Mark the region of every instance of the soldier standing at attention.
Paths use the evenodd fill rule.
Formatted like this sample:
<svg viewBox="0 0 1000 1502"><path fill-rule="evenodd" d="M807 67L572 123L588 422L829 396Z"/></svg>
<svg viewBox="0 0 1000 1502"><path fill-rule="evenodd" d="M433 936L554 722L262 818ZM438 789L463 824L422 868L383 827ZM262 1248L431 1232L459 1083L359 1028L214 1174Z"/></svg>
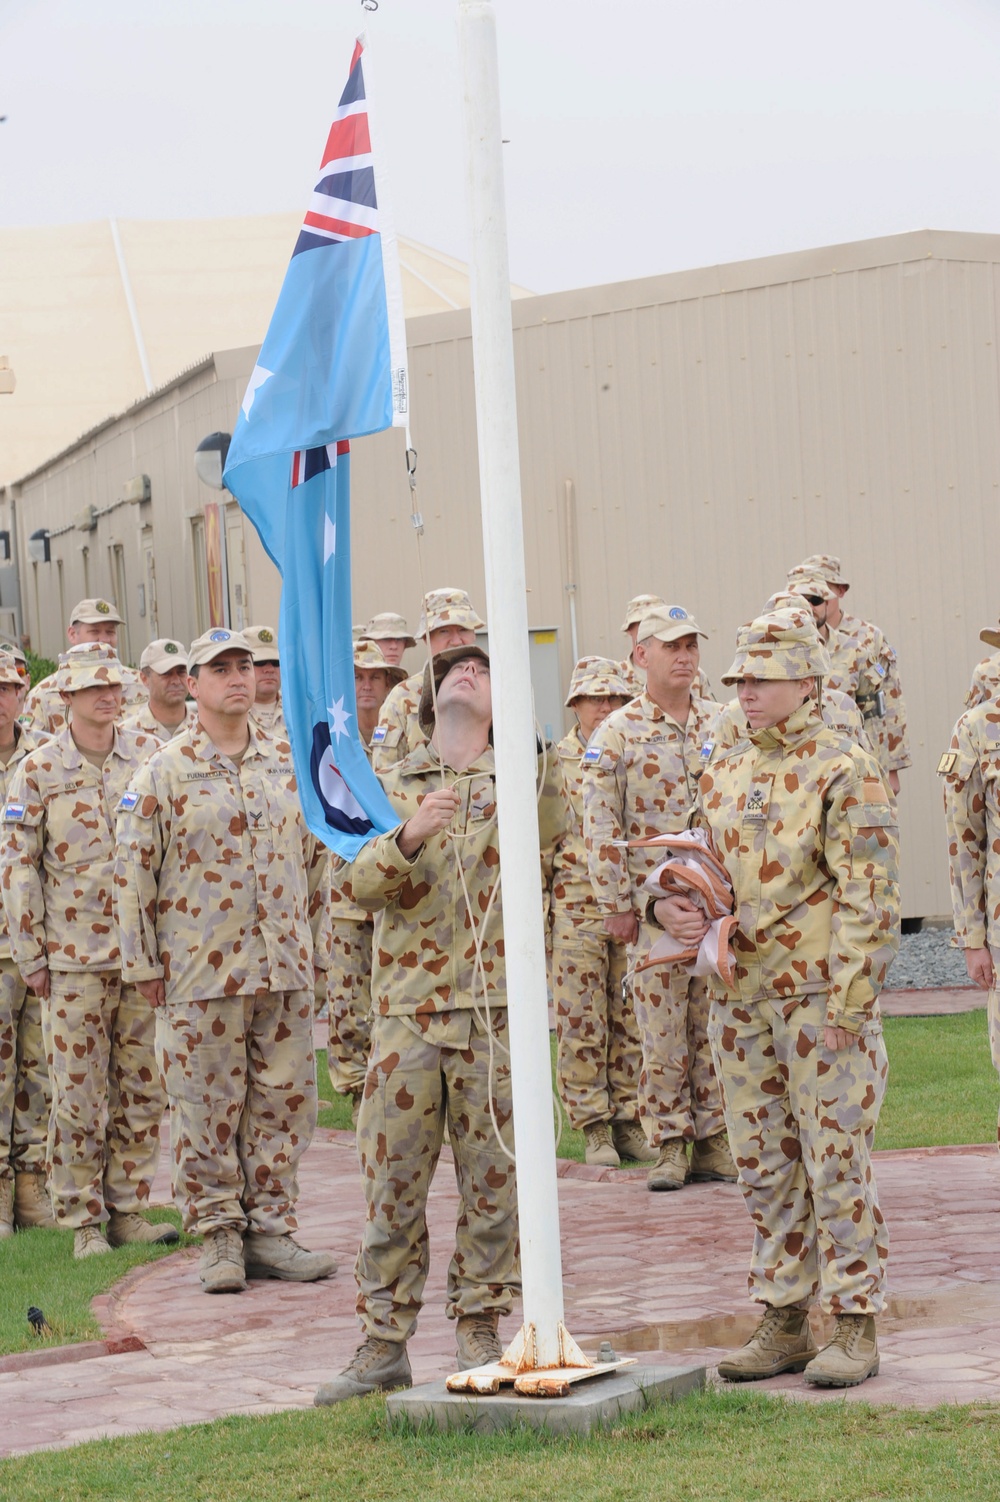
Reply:
<svg viewBox="0 0 1000 1502"><path fill-rule="evenodd" d="M409 632L405 619L401 615L385 612L373 616L361 629L358 635L358 642L371 641L378 646L387 662L393 667L399 667L406 649L416 647L416 640Z"/></svg>
<svg viewBox="0 0 1000 1502"><path fill-rule="evenodd" d="M72 719L63 731L24 757L9 789L3 815L5 836L0 869L12 954L28 987L41 999L42 1024L52 1089L47 1151L52 1205L58 1226L74 1228L74 1257L84 1259L128 1242L167 1242L178 1238L172 1225L150 1224L138 1213L148 1199L159 1156L159 1129L165 1102L156 1068L151 1014L143 998L121 976L121 955L112 917L115 809L129 782L159 743L153 737L120 729L122 667L110 645L83 642L61 656L56 679Z"/></svg>
<svg viewBox="0 0 1000 1502"><path fill-rule="evenodd" d="M276 632L270 626L249 626L241 633L250 646L253 658L255 685L255 696L251 715L257 725L269 736L287 739L281 699L281 671Z"/></svg>
<svg viewBox="0 0 1000 1502"><path fill-rule="evenodd" d="M424 681L424 669L420 668L391 690L384 703L371 743L372 768L380 775L427 739L419 719L419 704ZM485 624L474 609L467 592L447 587L430 591L425 595L417 634L422 643L429 643L430 658L446 648L476 644L476 631L485 630Z"/></svg>
<svg viewBox="0 0 1000 1502"><path fill-rule="evenodd" d="M182 643L169 639L157 639L146 647L140 657L140 680L148 696L147 702L124 719L122 728L154 735L164 742L194 721L195 709L187 701L187 652Z"/></svg>
<svg viewBox="0 0 1000 1502"><path fill-rule="evenodd" d="M5 909L0 904L0 1239L11 1235L16 1227L54 1226L46 1183L46 1144L51 1101L51 1092L42 1031L40 998L28 989L11 954ZM17 723L23 681L13 654L0 653L0 793L5 804L12 780L25 758L39 747L41 739L28 728Z"/></svg>
<svg viewBox="0 0 1000 1502"><path fill-rule="evenodd" d="M266 735L248 718L255 690L251 646L238 633L216 628L191 643L189 689L198 704L198 722L163 746L132 778L119 803L114 908L125 978L139 989L156 1020L156 1049L170 1104L173 1193L187 1229L205 1234L199 1273L205 1292L240 1292L249 1276L311 1282L336 1271L332 1256L303 1249L294 1240L298 1162L312 1139L316 1117L315 1063L312 1038L314 967L326 968L327 851L309 833L301 816L289 745Z"/></svg>
<svg viewBox="0 0 1000 1502"><path fill-rule="evenodd" d="M556 1083L572 1127L584 1132L586 1163L617 1168L622 1157L650 1163L658 1157L638 1122L637 1092L642 1056L632 1003L625 984L628 951L608 935L590 881L583 831L583 766L590 737L606 717L631 698L614 662L600 657L585 657L576 664L566 701L579 722L555 748L566 812L566 831L554 852L552 876L552 987L558 1039Z"/></svg>
<svg viewBox="0 0 1000 1502"><path fill-rule="evenodd" d="M772 611L739 630L735 662L722 682L737 685L750 739L705 769L700 785L697 821L709 830L735 890L735 989L713 994L710 1028L740 1182L754 1228L749 1287L766 1311L749 1344L719 1364L720 1375L736 1382L804 1370L807 1382L830 1387L855 1386L880 1369L874 1317L883 1309L888 1236L878 1203L870 1152L888 1071L877 998L899 944L898 843L895 808L877 761L848 737L824 724L814 693L830 662L808 611ZM654 917L674 936L694 943L707 928L704 916L683 899L665 898L653 904ZM818 1294L822 1311L835 1317L834 1337L818 1354L810 1332L807 1311Z"/></svg>
<svg viewBox="0 0 1000 1502"><path fill-rule="evenodd" d="M370 1032L373 915L350 900L334 878L331 883L330 905L332 938L330 963L326 978L329 1027L327 1056L329 1076L335 1092L352 1098L355 1124L366 1077ZM361 638L354 645L354 670L357 723L360 736L367 749L383 702L391 687L406 676L404 669L387 664L374 640Z"/></svg>
<svg viewBox="0 0 1000 1502"><path fill-rule="evenodd" d="M117 654L118 626L124 623L113 602L100 598L82 600L74 607L66 635L71 646L87 642L100 642L110 646ZM24 714L29 716L32 727L41 733L58 734L67 723L67 706L62 697L58 685L58 673L53 673L30 689L24 704ZM139 676L133 668L120 663L122 714L132 712L144 703L146 695Z"/></svg>
<svg viewBox="0 0 1000 1502"><path fill-rule="evenodd" d="M512 1151L511 1102L494 760L490 739L492 706L488 659L479 647L470 646L441 651L426 667L420 712L426 738L384 777L385 790L403 821L396 830L370 841L336 876L356 902L376 914L371 1052L358 1125L362 1180L368 1207L356 1269L363 1342L346 1370L318 1390L316 1404L329 1405L351 1396L411 1385L406 1343L417 1325L429 1263L425 1206L448 1122L460 1199L455 1249L448 1271L447 1314L457 1320L458 1365L464 1370L500 1357L498 1322L518 1292L516 1185ZM554 779L539 798L540 842L544 849L561 834L562 807ZM431 670L437 682L436 719L431 697Z"/></svg>
<svg viewBox="0 0 1000 1502"><path fill-rule="evenodd" d="M644 693L600 724L590 740L584 765L584 828L590 879L610 939L629 946L634 1006L642 1045L639 1103L641 1125L658 1155L646 1178L650 1190L679 1190L690 1179L736 1181L726 1138L722 1104L707 1035L708 997L705 980L690 978L681 969L639 969L657 935L645 917L646 897L641 884L663 858L655 848L622 848L621 843L685 829L693 807L708 734L719 706L694 694L691 687L699 668L698 625L683 607L673 606L647 614L637 628L636 661L647 675Z"/></svg>

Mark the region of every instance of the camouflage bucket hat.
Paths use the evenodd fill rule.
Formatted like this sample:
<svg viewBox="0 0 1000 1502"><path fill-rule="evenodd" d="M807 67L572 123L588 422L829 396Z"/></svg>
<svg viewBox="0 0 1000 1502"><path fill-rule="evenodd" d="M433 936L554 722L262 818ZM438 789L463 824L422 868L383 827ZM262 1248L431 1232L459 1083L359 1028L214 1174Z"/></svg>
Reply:
<svg viewBox="0 0 1000 1502"><path fill-rule="evenodd" d="M565 705L570 708L575 700L581 698L617 698L627 701L633 696L621 675L620 664L599 656L589 656L580 659L574 668Z"/></svg>
<svg viewBox="0 0 1000 1502"><path fill-rule="evenodd" d="M849 587L848 581L842 577L840 559L834 555L816 554L808 557L792 568L786 576L790 584L802 577L820 576L829 583Z"/></svg>
<svg viewBox="0 0 1000 1502"><path fill-rule="evenodd" d="M831 584L824 576L817 574L799 576L789 584L789 593L800 598L817 597L824 601L830 601L836 599L837 595Z"/></svg>
<svg viewBox="0 0 1000 1502"><path fill-rule="evenodd" d="M399 683L408 676L406 669L400 666L394 666L386 660L376 642L370 639L362 639L354 644L353 655L353 662L355 669L385 671L393 684Z"/></svg>
<svg viewBox="0 0 1000 1502"><path fill-rule="evenodd" d="M114 649L105 643L89 642L75 645L59 656L56 677L56 688L62 693L74 693L89 687L121 686L124 681L122 665Z"/></svg>
<svg viewBox="0 0 1000 1502"><path fill-rule="evenodd" d="M627 604L625 616L621 629L623 633L627 632L630 626L638 624L646 614L654 610L666 607L666 603L662 598L652 594L641 594L631 599Z"/></svg>
<svg viewBox="0 0 1000 1502"><path fill-rule="evenodd" d="M430 735L434 727L434 702L431 689L432 671L435 691L439 688L446 674L455 663L471 657L479 659L489 665L489 657L483 649L476 645L451 647L437 654L425 665L418 711L418 722L426 734Z"/></svg>
<svg viewBox="0 0 1000 1502"><path fill-rule="evenodd" d="M416 647L416 640L410 633L405 619L400 615L388 611L372 616L358 633L358 639L377 642L381 640L403 640L406 648Z"/></svg>
<svg viewBox="0 0 1000 1502"><path fill-rule="evenodd" d="M421 615L417 630L417 637L423 637L429 632L450 625L473 631L486 630L485 624L474 610L468 593L459 589L444 588L430 591L424 597Z"/></svg>
<svg viewBox="0 0 1000 1502"><path fill-rule="evenodd" d="M17 661L13 654L0 649L0 683L8 683L20 687L24 684L25 680L19 670Z"/></svg>
<svg viewBox="0 0 1000 1502"><path fill-rule="evenodd" d="M721 682L731 686L748 677L764 680L794 680L813 676L823 678L832 671L829 656L817 630L810 610L804 605L800 608L777 610L764 614L738 630L735 660Z"/></svg>

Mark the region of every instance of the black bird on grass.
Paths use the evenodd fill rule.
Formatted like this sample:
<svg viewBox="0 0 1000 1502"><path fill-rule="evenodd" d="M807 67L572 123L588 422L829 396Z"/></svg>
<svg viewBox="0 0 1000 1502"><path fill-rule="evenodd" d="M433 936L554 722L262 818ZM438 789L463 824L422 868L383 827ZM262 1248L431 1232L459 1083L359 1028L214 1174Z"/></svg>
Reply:
<svg viewBox="0 0 1000 1502"><path fill-rule="evenodd" d="M52 1333L52 1328L47 1321L42 1310L36 1306L30 1306L27 1311L27 1318L34 1334L39 1337Z"/></svg>

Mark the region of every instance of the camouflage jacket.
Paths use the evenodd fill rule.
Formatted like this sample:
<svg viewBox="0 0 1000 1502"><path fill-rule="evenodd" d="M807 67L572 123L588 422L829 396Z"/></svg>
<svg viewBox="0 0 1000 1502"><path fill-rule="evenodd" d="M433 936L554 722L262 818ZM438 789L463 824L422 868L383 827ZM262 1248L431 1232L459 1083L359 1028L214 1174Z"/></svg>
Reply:
<svg viewBox="0 0 1000 1502"><path fill-rule="evenodd" d="M458 871L460 863L481 943L482 964L491 1005L507 1005L501 892L493 896L499 872L494 755L490 747L460 775L445 768L447 783L453 785L462 802L448 829L423 844L410 860L403 856L396 841L398 829L366 843L350 865L340 865L336 877L349 897L374 916L372 1010L381 1015L425 1015L482 1005L482 986L476 971L475 933ZM441 787L441 765L433 748L426 740L382 778L386 792L403 822L415 812L425 795ZM563 808L551 757L538 805L540 848L556 842L562 830Z"/></svg>
<svg viewBox="0 0 1000 1502"><path fill-rule="evenodd" d="M708 828L733 884L738 925L733 937L738 995L747 1000L769 999L787 1016L805 995L826 993L828 1023L857 1033L876 1012L876 999L899 944L898 839L895 808L877 760L839 732L823 724L817 707L810 701L780 726L752 732L749 740L709 767L701 776L697 822Z"/></svg>
<svg viewBox="0 0 1000 1502"><path fill-rule="evenodd" d="M863 716L871 742L885 771L900 771L911 764L907 735L906 717L895 651L887 642L878 627L845 613L838 627L829 629L827 643L833 670L825 686L850 694L855 700ZM880 692L884 701L884 715L878 712Z"/></svg>
<svg viewBox="0 0 1000 1502"><path fill-rule="evenodd" d="M255 704L250 712L251 717L264 733L274 739L288 739L288 735L283 712L282 700L280 693L272 705L267 706Z"/></svg>
<svg viewBox="0 0 1000 1502"><path fill-rule="evenodd" d="M115 911L125 979L131 983L164 977L167 1000L196 1001L261 992L313 990L313 965L326 969L329 953L327 852L307 829L301 814L288 742L270 739L251 723L249 746L238 766L218 751L200 724L170 741L140 769L119 801L115 874Z"/></svg>
<svg viewBox="0 0 1000 1502"><path fill-rule="evenodd" d="M39 733L56 736L67 726L67 707L55 685L56 675L50 674L31 689L26 697L21 720ZM122 721L129 714L146 703L147 695L138 672L126 664L122 664Z"/></svg>
<svg viewBox="0 0 1000 1502"><path fill-rule="evenodd" d="M127 731L149 733L164 742L184 732L197 722L197 703L187 702L185 717L177 728L171 731L154 716L147 701L138 709L125 716L122 722L122 728Z"/></svg>
<svg viewBox="0 0 1000 1502"><path fill-rule="evenodd" d="M1000 651L980 661L974 670L970 686L965 699L965 709L971 709L983 703L997 701L1000 696Z"/></svg>
<svg viewBox="0 0 1000 1502"><path fill-rule="evenodd" d="M372 925L372 914L361 907L349 897L338 881L337 872L348 868L335 857L331 857L330 904L330 916L334 924L345 923ZM371 762L371 744L362 741L365 750ZM332 942L336 943L335 935Z"/></svg>
<svg viewBox="0 0 1000 1502"><path fill-rule="evenodd" d="M427 737L418 720L418 711L425 670L421 668L391 689L383 703L369 750L372 767L381 776L419 746L427 744Z"/></svg>
<svg viewBox="0 0 1000 1502"><path fill-rule="evenodd" d="M583 759L586 747L576 726L555 747L554 757L559 776L559 785L564 807L564 831L553 853L551 863L551 906L580 919L594 919L599 922L602 916L595 899L589 873L583 827Z"/></svg>
<svg viewBox="0 0 1000 1502"><path fill-rule="evenodd" d="M39 735L27 726L18 724L14 728L15 740L15 749L9 762L5 767L0 763L0 802L5 805L16 773L27 756L42 746L49 737ZM2 905L2 888L0 888L0 958L11 958L11 951L7 923L6 910Z"/></svg>
<svg viewBox="0 0 1000 1502"><path fill-rule="evenodd" d="M112 894L115 851L115 811L122 794L160 742L156 738L116 728L113 746L102 768L97 768L78 750L69 727L31 752L20 764L3 808L4 841L0 856L0 878L13 958L25 976L46 964L55 971L118 968L121 956L113 920Z"/></svg>
<svg viewBox="0 0 1000 1502"><path fill-rule="evenodd" d="M583 758L583 823L589 873L593 892L602 914L645 910L647 897L638 890L645 878L663 859L662 852L646 849L625 850L615 843L685 829L694 806L710 726L719 709L713 701L692 697L690 713L683 728L665 714L645 693L606 718L593 734Z"/></svg>
<svg viewBox="0 0 1000 1502"><path fill-rule="evenodd" d="M865 750L874 755L874 749L866 730L864 721L855 701L850 695L824 685L822 698L824 723L854 739ZM712 761L747 739L749 733L747 720L736 697L720 708L709 734L714 747L708 760Z"/></svg>
<svg viewBox="0 0 1000 1502"><path fill-rule="evenodd" d="M954 729L950 751L941 758L937 768L943 779L945 813L948 833L949 870L955 928L961 948L989 948L1000 953L1000 706L987 701L964 713Z"/></svg>

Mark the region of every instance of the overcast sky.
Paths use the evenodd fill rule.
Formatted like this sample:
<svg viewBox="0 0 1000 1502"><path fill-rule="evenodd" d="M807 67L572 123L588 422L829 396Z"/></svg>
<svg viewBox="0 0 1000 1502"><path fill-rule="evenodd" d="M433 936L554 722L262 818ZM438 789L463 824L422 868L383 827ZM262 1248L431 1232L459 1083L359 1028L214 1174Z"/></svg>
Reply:
<svg viewBox="0 0 1000 1502"><path fill-rule="evenodd" d="M996 0L838 0L837 4L797 0L496 0L512 278L535 291L555 290L919 228L1000 232L1000 3ZM377 97L398 232L465 259L467 246L455 0L383 0L372 17L351 0L0 0L0 189L0 224L33 225L98 219L208 217L305 208L357 31L367 24L374 51Z"/></svg>

